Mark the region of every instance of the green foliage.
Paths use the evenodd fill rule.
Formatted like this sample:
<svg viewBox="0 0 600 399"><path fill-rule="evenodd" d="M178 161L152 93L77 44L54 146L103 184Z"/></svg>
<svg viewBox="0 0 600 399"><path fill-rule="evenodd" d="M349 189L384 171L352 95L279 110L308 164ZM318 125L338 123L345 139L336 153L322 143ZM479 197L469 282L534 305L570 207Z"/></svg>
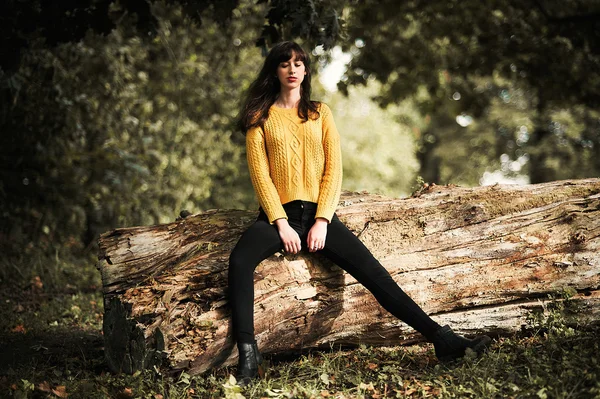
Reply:
<svg viewBox="0 0 600 399"><path fill-rule="evenodd" d="M5 16L0 37L0 46L3 50L3 56L0 60L0 80L3 72L11 76L18 67L22 53L30 48L30 39L43 37L49 47L68 42L78 42L90 31L96 34L106 35L116 28L123 19L134 16L131 21L142 35L153 37L159 34L160 17L152 10L155 4L160 3L171 8L179 8L186 17L199 24L205 23L207 13L211 13L211 19L223 27L229 25L242 8L255 4L260 4L256 16L260 15L263 26L251 27L255 34L254 40L261 46L284 39L299 38L306 39L313 47L318 44L330 47L340 38L343 22L341 15L346 2L339 0L314 0L292 1L270 0L227 0L169 0L135 1L87 0L52 2L37 0L6 0L0 3L0 15ZM256 29L261 28L260 36Z"/></svg>
<svg viewBox="0 0 600 399"><path fill-rule="evenodd" d="M184 208L194 212L213 207L243 208L253 203L253 195L246 174L243 141L233 127L242 92L257 71L261 56L253 44L252 27L256 30L262 22L255 6L248 2L236 10L229 25L225 28L207 14L200 25L188 19L179 8L155 2L153 12L160 23L157 37L146 38L133 29L130 20L124 18L116 29L104 38L91 33L78 43L68 43L51 50L39 45L37 50L26 53L19 73L23 83L2 140L3 152L12 156L4 166L0 197L4 203L3 226L12 226L12 230L5 232L15 241L35 240L46 248L64 241L91 243L98 234L111 228L135 224L152 224L170 221Z"/></svg>
<svg viewBox="0 0 600 399"><path fill-rule="evenodd" d="M575 104L567 108L555 108L548 112L548 116L545 120L547 128L543 131L538 131L531 139L527 147L528 152L535 162L530 165L530 172L532 176L532 182L538 182L544 180L557 180L573 178L585 178L596 177L600 175L600 112L585 105Z"/></svg>
<svg viewBox="0 0 600 399"><path fill-rule="evenodd" d="M413 94L423 84L432 94L445 95L438 87L457 77L464 79L477 76L491 76L497 72L506 77L517 76L529 86L543 90L542 101L558 104L578 98L593 105L600 101L597 76L600 64L600 56L591 50L598 45L600 38L595 34L598 5L591 1L569 0L569 4L552 2L536 2L535 6L504 0L496 1L492 5L466 1L435 1L397 2L389 0L375 3L361 2L352 8L348 26L349 36L348 46L356 55L347 74L351 82L363 82L370 74L385 83L392 99ZM575 60L573 62L550 62L557 60Z"/></svg>
<svg viewBox="0 0 600 399"><path fill-rule="evenodd" d="M548 2L521 3L502 0L489 4L468 1L360 2L351 7L345 48L354 55L341 88L364 83L373 77L384 85L377 98L383 105L415 98L423 115L429 122L421 132L418 143L420 173L428 182L477 184L484 172L500 168L505 175L526 173L532 182L597 175L600 171L594 157L600 146L600 131L594 109L600 104L600 57L595 49L600 43L596 30L598 7L591 1L570 0L566 3ZM579 125L563 125L553 118L564 112L579 120ZM517 161L523 167L523 172L513 170ZM466 118L471 118L467 128L461 127ZM522 127L528 127L525 141ZM520 122L524 115L528 122Z"/></svg>
<svg viewBox="0 0 600 399"><path fill-rule="evenodd" d="M415 156L414 136L411 132L409 124L404 121L418 117L417 113L407 103L382 109L371 99L380 89L378 82L371 82L366 86L349 88L348 96L344 96L339 92L329 93L322 99L332 107L337 127L342 137L342 153L344 172L343 189L358 191L365 191L399 197L408 194L418 166Z"/></svg>
<svg viewBox="0 0 600 399"><path fill-rule="evenodd" d="M192 212L217 207L246 208L256 206L244 161L243 137L232 129L242 94L261 65L265 45L280 39L298 39L324 63L329 55L321 51L339 43L354 56L340 87L350 96L315 97L332 103L344 139L345 189L374 191L396 196L408 193L416 173L429 183L478 184L492 173L533 182L598 176L600 172L600 96L600 64L596 18L598 10L589 0L569 0L563 8L551 0L532 4L499 0L488 6L473 1L345 2L338 0L284 1L196 1L108 2L101 0L62 3L10 0L0 7L16 17L5 20L7 57L0 64L0 129L0 245L7 254L40 247L51 253L60 245L79 251L93 247L97 234L121 226L169 222L184 208ZM377 111L366 98L371 97L384 108ZM25 26L28 20L40 22L37 27ZM41 15L52 16L50 25Z"/></svg>
<svg viewBox="0 0 600 399"><path fill-rule="evenodd" d="M268 22L264 26L257 44L267 51L267 44L273 44L282 40L302 39L311 48L321 44L325 49L331 48L342 36L343 19L341 17L342 10L346 5L347 1L337 0L259 0L258 3L266 3L270 6L266 18Z"/></svg>

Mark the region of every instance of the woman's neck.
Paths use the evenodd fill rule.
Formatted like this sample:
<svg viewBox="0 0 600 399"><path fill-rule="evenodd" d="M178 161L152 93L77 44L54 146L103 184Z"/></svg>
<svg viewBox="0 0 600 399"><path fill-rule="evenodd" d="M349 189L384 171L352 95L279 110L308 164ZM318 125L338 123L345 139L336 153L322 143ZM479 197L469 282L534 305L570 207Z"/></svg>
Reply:
<svg viewBox="0 0 600 399"><path fill-rule="evenodd" d="M274 104L278 107L283 108L297 108L301 98L300 94L300 90L293 90L291 91L281 91Z"/></svg>

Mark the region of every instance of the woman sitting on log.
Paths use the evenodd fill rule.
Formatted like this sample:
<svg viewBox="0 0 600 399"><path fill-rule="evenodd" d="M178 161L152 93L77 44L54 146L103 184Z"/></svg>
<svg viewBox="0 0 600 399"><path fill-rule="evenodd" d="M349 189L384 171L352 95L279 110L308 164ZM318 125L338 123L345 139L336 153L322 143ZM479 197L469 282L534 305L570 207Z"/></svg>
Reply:
<svg viewBox="0 0 600 399"><path fill-rule="evenodd" d="M436 356L443 361L461 358L468 347L481 353L491 341L486 335L468 339L455 334L448 326L441 327L426 314L395 282L387 271L356 236L339 220L335 213L341 191L342 173L340 138L330 109L326 104L311 100L311 69L308 54L294 42L281 42L271 49L258 76L249 89L249 93L241 114L241 124L246 136L247 158L251 178L260 206L258 218L241 237L231 254L229 266L229 288L233 330L239 353L237 380L239 385L246 386L262 372L262 359L254 337L253 304L254 298L253 273L259 263L282 249L294 255L302 250L321 253L349 273L369 290L386 310L412 327L434 344Z"/></svg>

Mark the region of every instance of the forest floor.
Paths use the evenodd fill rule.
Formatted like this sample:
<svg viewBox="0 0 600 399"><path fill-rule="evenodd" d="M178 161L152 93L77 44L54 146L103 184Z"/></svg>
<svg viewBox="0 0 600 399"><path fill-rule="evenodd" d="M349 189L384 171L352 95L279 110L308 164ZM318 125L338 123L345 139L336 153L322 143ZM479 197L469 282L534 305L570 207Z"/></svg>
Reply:
<svg viewBox="0 0 600 399"><path fill-rule="evenodd" d="M438 364L430 344L396 347L333 348L327 351L313 351L287 359L267 358L267 377L244 391L235 384L233 368L222 368L200 376L190 376L185 373L172 375L160 370L150 370L130 375L115 375L107 369L103 359L101 282L92 258L76 259L56 257L51 258L37 257L21 261L1 260L0 269L0 398L146 398L150 399L187 398L463 398L600 398L600 325L573 325L569 324L569 302L557 302L543 313L532 317L530 323L521 333L507 337L496 337L490 350L480 358L467 358L450 365Z"/></svg>

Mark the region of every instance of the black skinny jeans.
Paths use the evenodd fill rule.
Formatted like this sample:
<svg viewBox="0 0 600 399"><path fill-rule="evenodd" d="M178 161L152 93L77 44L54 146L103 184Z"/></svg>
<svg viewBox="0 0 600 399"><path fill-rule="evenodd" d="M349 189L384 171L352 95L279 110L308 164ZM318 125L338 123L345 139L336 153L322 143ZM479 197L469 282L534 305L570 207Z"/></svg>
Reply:
<svg viewBox="0 0 600 399"><path fill-rule="evenodd" d="M387 271L373 256L360 240L334 215L331 222L328 226L325 246L320 252L350 274L370 291L381 305L392 314L409 325L429 339L440 326L427 315L395 282ZM253 272L259 263L284 247L276 226L270 224L262 208L257 219L243 234L230 255L229 270L229 294L232 311L232 320L234 335L237 342L253 342L254 338L253 304L254 298ZM290 226L300 235L303 250L307 250L307 235L315 220L317 203L302 201L294 201L284 205Z"/></svg>

